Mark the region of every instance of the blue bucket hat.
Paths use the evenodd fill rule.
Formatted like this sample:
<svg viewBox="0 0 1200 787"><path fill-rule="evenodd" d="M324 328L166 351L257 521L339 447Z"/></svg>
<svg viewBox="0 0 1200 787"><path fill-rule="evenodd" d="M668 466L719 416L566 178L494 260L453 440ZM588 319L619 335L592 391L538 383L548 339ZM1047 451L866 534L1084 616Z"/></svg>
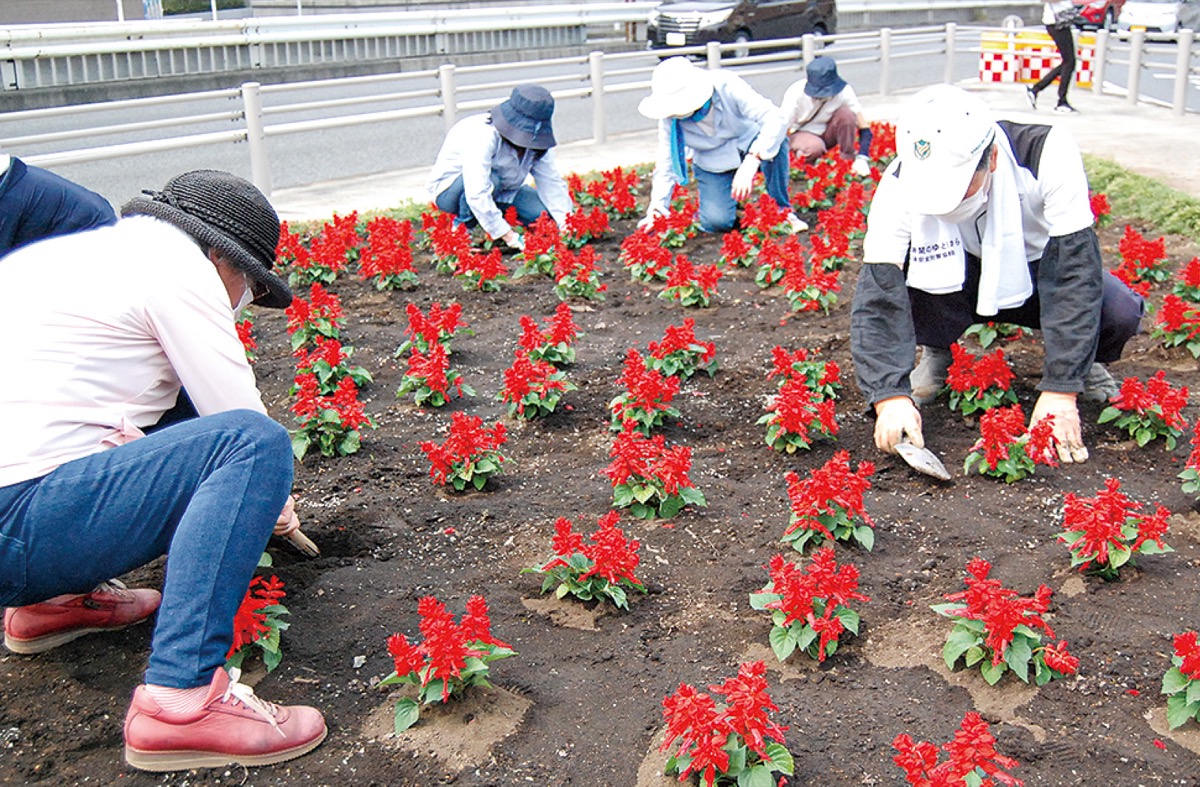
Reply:
<svg viewBox="0 0 1200 787"><path fill-rule="evenodd" d="M551 123L555 102L549 91L539 85L525 84L514 88L509 99L491 111L492 123L504 139L517 146L541 150L546 150L556 145Z"/></svg>
<svg viewBox="0 0 1200 787"><path fill-rule="evenodd" d="M806 69L807 77L805 92L808 96L815 98L827 98L838 94L848 83L838 75L835 61L827 56L818 56L811 61Z"/></svg>

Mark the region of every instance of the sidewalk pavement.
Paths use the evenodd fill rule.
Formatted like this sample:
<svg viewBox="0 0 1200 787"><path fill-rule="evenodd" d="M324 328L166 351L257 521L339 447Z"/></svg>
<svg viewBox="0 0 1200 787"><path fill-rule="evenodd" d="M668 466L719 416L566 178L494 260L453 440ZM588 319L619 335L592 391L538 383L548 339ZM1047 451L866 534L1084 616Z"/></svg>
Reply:
<svg viewBox="0 0 1200 787"><path fill-rule="evenodd" d="M999 118L1061 125L1068 129L1083 152L1111 160L1127 169L1159 181L1179 191L1200 199L1200 116L1192 114L1177 118L1169 108L1141 104L1129 107L1121 97L1096 95L1089 90L1073 88L1068 98L1080 112L1068 116L1053 112L1053 88L1042 94L1037 112L1030 110L1022 85L1007 84L963 85L982 96ZM430 167L425 167L322 182L275 191L271 199L283 220L324 220L336 213L392 208L410 200L420 204L429 201L424 186ZM594 144L589 140L559 144L557 151L561 171L583 173L651 162L655 152L656 132L651 129L610 136L604 144ZM894 122L908 93L885 97L863 96L864 110L870 119Z"/></svg>

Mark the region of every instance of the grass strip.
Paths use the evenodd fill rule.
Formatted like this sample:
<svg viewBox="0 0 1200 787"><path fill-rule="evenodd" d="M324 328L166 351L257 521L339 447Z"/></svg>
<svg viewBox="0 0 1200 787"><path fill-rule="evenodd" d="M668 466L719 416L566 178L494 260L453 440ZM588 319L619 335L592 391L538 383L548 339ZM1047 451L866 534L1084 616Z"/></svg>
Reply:
<svg viewBox="0 0 1200 787"><path fill-rule="evenodd" d="M1178 234L1200 239L1200 200L1169 187L1151 178L1134 173L1107 159L1085 154L1084 161L1091 189L1107 195L1115 215L1142 220L1153 226L1157 232L1165 234Z"/></svg>

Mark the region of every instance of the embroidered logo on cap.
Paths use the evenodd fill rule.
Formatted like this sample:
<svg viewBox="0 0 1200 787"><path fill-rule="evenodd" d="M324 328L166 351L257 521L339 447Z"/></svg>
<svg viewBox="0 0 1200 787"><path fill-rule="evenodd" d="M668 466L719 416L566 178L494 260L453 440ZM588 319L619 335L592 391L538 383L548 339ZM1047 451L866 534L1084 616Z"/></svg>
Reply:
<svg viewBox="0 0 1200 787"><path fill-rule="evenodd" d="M924 160L928 158L931 152L931 144L927 141L922 139L915 142L913 146L914 155L917 160Z"/></svg>

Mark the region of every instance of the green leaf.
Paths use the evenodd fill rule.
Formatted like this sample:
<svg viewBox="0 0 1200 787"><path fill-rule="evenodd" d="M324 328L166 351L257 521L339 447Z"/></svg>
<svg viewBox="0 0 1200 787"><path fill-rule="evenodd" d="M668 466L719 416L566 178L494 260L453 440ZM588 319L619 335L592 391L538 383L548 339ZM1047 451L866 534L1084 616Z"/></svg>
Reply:
<svg viewBox="0 0 1200 787"><path fill-rule="evenodd" d="M837 611L836 616L838 617L845 629L856 635L859 633L860 616L856 611L846 608L842 608Z"/></svg>
<svg viewBox="0 0 1200 787"><path fill-rule="evenodd" d="M783 773L790 776L794 774L794 761L793 756L787 748L782 744L775 742L767 742L766 747L767 757L772 770Z"/></svg>
<svg viewBox="0 0 1200 787"><path fill-rule="evenodd" d="M985 648L978 646L973 646L967 650L964 656L965 665L969 668L974 666L982 660L986 654Z"/></svg>
<svg viewBox="0 0 1200 787"><path fill-rule="evenodd" d="M482 490L487 481L487 476L482 474L475 474L471 480L476 490Z"/></svg>
<svg viewBox="0 0 1200 787"><path fill-rule="evenodd" d="M867 551L872 551L875 538L874 529L866 525L862 525L854 528L854 536L856 541Z"/></svg>
<svg viewBox="0 0 1200 787"><path fill-rule="evenodd" d="M1200 681L1192 681L1188 686L1185 696L1186 700L1189 704L1200 704Z"/></svg>
<svg viewBox="0 0 1200 787"><path fill-rule="evenodd" d="M770 770L762 764L757 764L747 771L744 771L738 775L737 782L738 787L775 787Z"/></svg>
<svg viewBox="0 0 1200 787"><path fill-rule="evenodd" d="M1171 695L1178 693L1188 687L1190 680L1182 674L1178 667L1172 667L1163 675L1161 693Z"/></svg>
<svg viewBox="0 0 1200 787"><path fill-rule="evenodd" d="M267 552L263 552L258 561L257 568L265 568L272 567L273 563L273 557Z"/></svg>
<svg viewBox="0 0 1200 787"><path fill-rule="evenodd" d="M613 488L613 496L614 506L619 508L628 506L634 501L634 496L632 491L629 486L623 484Z"/></svg>
<svg viewBox="0 0 1200 787"><path fill-rule="evenodd" d="M990 685L994 685L1000 680L1007 668L1003 661L999 665L995 665L989 660L985 660L981 665L981 672L986 682Z"/></svg>
<svg viewBox="0 0 1200 787"><path fill-rule="evenodd" d="M415 724L419 718L420 706L415 700L406 697L398 700L395 707L394 718L394 729L397 734L402 732Z"/></svg>
<svg viewBox="0 0 1200 787"><path fill-rule="evenodd" d="M779 600L783 597L780 594L764 591L756 593L751 593L749 597L750 605L752 609L761 611L766 609L766 604L775 601Z"/></svg>
<svg viewBox="0 0 1200 787"><path fill-rule="evenodd" d="M1028 638L1017 636L1010 643L1004 654L1004 658L1010 669L1024 682L1028 683L1028 670L1029 662L1032 657L1032 651Z"/></svg>
<svg viewBox="0 0 1200 787"><path fill-rule="evenodd" d="M1169 726L1172 730L1183 725L1189 720L1195 717L1200 706L1193 703L1188 703L1182 694L1177 694L1168 698L1167 703L1167 717Z"/></svg>
<svg viewBox="0 0 1200 787"><path fill-rule="evenodd" d="M790 630L779 626L776 626L771 629L769 636L770 644L778 660L782 662L786 660L794 651L797 645L796 639L790 635Z"/></svg>
<svg viewBox="0 0 1200 787"><path fill-rule="evenodd" d="M948 669L953 670L959 658L969 649L979 643L980 639L976 634L958 627L955 627L948 636L943 647L943 659Z"/></svg>
<svg viewBox="0 0 1200 787"><path fill-rule="evenodd" d="M656 491L653 487L647 486L640 486L633 491L633 497L640 503L646 503L655 496Z"/></svg>
<svg viewBox="0 0 1200 787"><path fill-rule="evenodd" d="M291 445L293 453L298 461L302 461L311 443L311 439L306 432L298 431L292 435Z"/></svg>
<svg viewBox="0 0 1200 787"><path fill-rule="evenodd" d="M658 508L658 515L664 519L670 519L676 516L682 508L684 504L683 499L677 495L673 495L662 501Z"/></svg>

